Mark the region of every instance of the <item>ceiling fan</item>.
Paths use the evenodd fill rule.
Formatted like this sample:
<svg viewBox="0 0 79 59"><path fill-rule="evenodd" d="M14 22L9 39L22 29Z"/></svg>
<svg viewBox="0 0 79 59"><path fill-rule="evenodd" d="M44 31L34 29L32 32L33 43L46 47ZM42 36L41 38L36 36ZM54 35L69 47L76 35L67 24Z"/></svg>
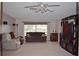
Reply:
<svg viewBox="0 0 79 59"><path fill-rule="evenodd" d="M35 10L36 14L38 12L44 13L48 11L50 12L54 12L56 10L51 11L53 10L48 9L48 7L56 7L61 5L51 5L45 4L41 2L39 4L31 6L26 6L23 8L29 8L31 10Z"/></svg>

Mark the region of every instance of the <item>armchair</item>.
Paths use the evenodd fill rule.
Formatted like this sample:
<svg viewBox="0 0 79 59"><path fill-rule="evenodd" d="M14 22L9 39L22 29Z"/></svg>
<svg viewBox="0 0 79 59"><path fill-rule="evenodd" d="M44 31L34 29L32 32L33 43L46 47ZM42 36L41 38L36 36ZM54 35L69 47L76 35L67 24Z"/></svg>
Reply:
<svg viewBox="0 0 79 59"><path fill-rule="evenodd" d="M10 33L5 33L3 36L2 43L3 41L3 49L6 50L14 50L20 48L20 42L18 38L11 38Z"/></svg>

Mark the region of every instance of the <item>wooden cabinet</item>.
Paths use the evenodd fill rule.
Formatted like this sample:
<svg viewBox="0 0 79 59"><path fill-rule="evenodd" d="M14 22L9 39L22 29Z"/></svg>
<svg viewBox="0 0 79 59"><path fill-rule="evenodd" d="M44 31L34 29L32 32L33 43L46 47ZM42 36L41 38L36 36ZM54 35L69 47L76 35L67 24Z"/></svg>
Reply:
<svg viewBox="0 0 79 59"><path fill-rule="evenodd" d="M60 37L61 35L60 42L60 46L66 50L67 51L73 54L74 55L78 55L78 16L77 15L73 15L62 19L62 25L61 23L62 29L61 34Z"/></svg>
<svg viewBox="0 0 79 59"><path fill-rule="evenodd" d="M58 41L58 33L51 33L50 36L50 41Z"/></svg>

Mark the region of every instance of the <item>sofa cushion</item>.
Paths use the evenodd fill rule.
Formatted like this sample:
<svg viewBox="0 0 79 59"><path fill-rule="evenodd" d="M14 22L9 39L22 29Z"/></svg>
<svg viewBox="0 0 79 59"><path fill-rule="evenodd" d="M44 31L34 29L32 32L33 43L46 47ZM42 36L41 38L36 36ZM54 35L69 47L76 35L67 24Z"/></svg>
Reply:
<svg viewBox="0 0 79 59"><path fill-rule="evenodd" d="M30 34L26 34L27 37L31 37Z"/></svg>
<svg viewBox="0 0 79 59"><path fill-rule="evenodd" d="M14 39L15 37L14 32L10 32L9 34L11 35L11 39Z"/></svg>
<svg viewBox="0 0 79 59"><path fill-rule="evenodd" d="M42 33L41 37L45 37L47 35L43 34Z"/></svg>

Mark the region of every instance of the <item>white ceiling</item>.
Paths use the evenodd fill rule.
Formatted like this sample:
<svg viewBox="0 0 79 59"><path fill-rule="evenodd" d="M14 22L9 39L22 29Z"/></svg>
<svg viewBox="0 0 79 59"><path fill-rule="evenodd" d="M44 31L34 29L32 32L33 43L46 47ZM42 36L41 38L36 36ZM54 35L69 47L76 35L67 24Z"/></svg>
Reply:
<svg viewBox="0 0 79 59"><path fill-rule="evenodd" d="M24 9L24 6L28 6L35 5L38 3L36 2L4 2L4 6L3 4L4 8L4 12L10 15L11 16L15 17L18 21L19 18L19 20L23 20L30 19L28 20L33 19L38 20L36 19L41 20L39 19L44 20L48 20L46 19L50 20L61 19L61 18L75 14L76 14L76 2L42 2L44 3L52 5L56 4L57 5L62 5L58 7L51 7L48 9L53 10L57 10L53 12L47 12L43 14L41 13L36 13L33 11L28 10L30 9Z"/></svg>

